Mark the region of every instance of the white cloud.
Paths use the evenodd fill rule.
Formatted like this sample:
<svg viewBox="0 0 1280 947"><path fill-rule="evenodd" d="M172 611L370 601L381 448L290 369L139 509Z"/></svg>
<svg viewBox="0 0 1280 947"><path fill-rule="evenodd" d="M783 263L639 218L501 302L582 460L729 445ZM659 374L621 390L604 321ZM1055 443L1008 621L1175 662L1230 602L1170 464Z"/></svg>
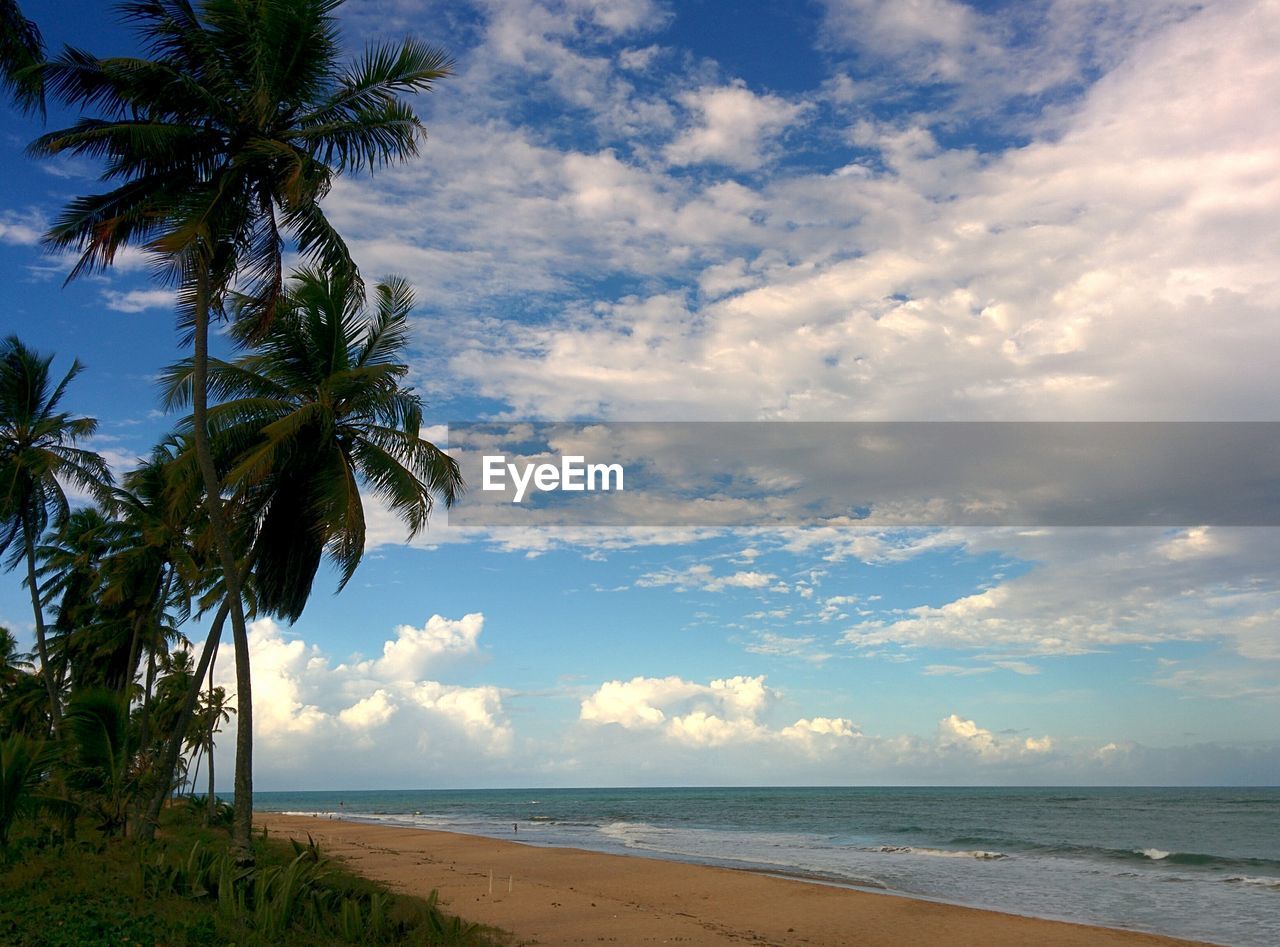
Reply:
<svg viewBox="0 0 1280 947"><path fill-rule="evenodd" d="M994 668L990 667L949 665L945 664L929 664L923 669L922 673L927 676L953 676L960 677L980 675L990 673Z"/></svg>
<svg viewBox="0 0 1280 947"><path fill-rule="evenodd" d="M504 759L513 749L513 733L504 708L502 690L492 685L463 686L423 678L442 659L474 654L484 617L476 613L455 621L433 615L421 630L401 625L394 640L386 642L383 659L336 665L319 647L287 632L271 618L251 622L249 638L252 667L256 773L265 782L288 785L324 785L333 780L388 779L381 785L422 782L433 767L465 756L479 771ZM228 629L215 666L215 677L234 695L234 658ZM236 723L234 718L219 742L220 763L230 772Z"/></svg>
<svg viewBox="0 0 1280 947"><path fill-rule="evenodd" d="M173 308L176 304L176 297L173 291L164 289L135 290L124 291L108 290L103 292L102 297L108 309L126 313L136 313L155 308Z"/></svg>
<svg viewBox="0 0 1280 947"><path fill-rule="evenodd" d="M37 246L48 227L43 214L35 210L19 211L6 210L0 213L0 243L21 246Z"/></svg>
<svg viewBox="0 0 1280 947"><path fill-rule="evenodd" d="M712 746L762 739L771 734L757 719L779 695L768 687L763 676L754 677L740 676L713 680L704 685L671 676L662 679L637 677L625 682L616 680L604 683L580 704L579 718L593 725L614 724L628 730L659 730L666 738L683 745Z"/></svg>
<svg viewBox="0 0 1280 947"><path fill-rule="evenodd" d="M980 768L1075 765L1056 754L1056 741L1050 736L1026 736L995 732L955 713L941 719L931 740L909 735L888 737L867 735L848 718L831 716L801 718L786 726L772 726L768 719L782 696L767 686L763 677L716 680L703 685L674 676L662 679L644 678L604 683L580 705L580 719L591 726L585 734L600 736L600 727L616 725L607 742L618 752L627 747L650 754L682 753L688 749L714 747L724 751L751 748L759 772L783 765L783 760L821 760L831 773L851 765L879 771L954 773Z"/></svg>
<svg viewBox="0 0 1280 947"><path fill-rule="evenodd" d="M955 0L827 0L827 28L834 37L880 58L899 61L906 56L911 56L916 81L924 82L957 82L964 79L978 59L999 59L999 45L981 16L971 7Z"/></svg>
<svg viewBox="0 0 1280 947"><path fill-rule="evenodd" d="M672 718L667 731L672 739L682 743L700 746L718 746L726 743L757 739L761 734L761 728L751 719L742 718L727 720L704 711L695 711L688 714Z"/></svg>
<svg viewBox="0 0 1280 947"><path fill-rule="evenodd" d="M745 650L750 653L780 657L797 658L815 664L822 664L834 655L826 650L815 636L807 635L800 636L779 634L774 632L763 631L753 633L750 640L745 646ZM781 620L786 620L787 612L767 616Z"/></svg>
<svg viewBox="0 0 1280 947"><path fill-rule="evenodd" d="M1053 741L1050 737L1024 738L999 736L989 730L979 726L972 720L963 719L954 713L939 722L937 732L937 745L943 752L957 752L975 755L985 761L994 762L1003 762L1030 754L1046 754L1053 749Z"/></svg>
<svg viewBox="0 0 1280 947"><path fill-rule="evenodd" d="M699 590L711 592L721 592L729 589L768 590L782 593L788 590L785 584L779 584L776 574L750 570L744 570L722 575L715 575L711 566L699 563L682 570L667 568L641 576L635 583L637 587L657 587L670 586L679 591Z"/></svg>
<svg viewBox="0 0 1280 947"><path fill-rule="evenodd" d="M581 703L580 718L585 721L602 724L617 724L625 728L661 726L668 718L659 705L669 704L705 694L708 689L674 676L661 679L636 677L627 682L616 680L602 684L592 695Z"/></svg>
<svg viewBox="0 0 1280 947"><path fill-rule="evenodd" d="M385 690L379 689L369 696L340 711L337 718L344 724L355 729L364 729L385 724L395 709L393 702Z"/></svg>
<svg viewBox="0 0 1280 947"><path fill-rule="evenodd" d="M999 648L1027 655L1077 654L1125 645L1145 645L1171 641L1216 643L1240 656L1263 661L1280 661L1280 585L1280 554L1269 529L1198 528L1178 531L1129 528L1125 529L957 530L937 532L921 550L952 542L971 554L998 553L1032 564L1029 571L944 604L913 607L888 617L869 617L848 629L843 641L863 649L892 645L970 650ZM1011 653L992 658L992 666L1022 674L1036 673L1037 668ZM925 673L979 673L979 669L936 666Z"/></svg>
<svg viewBox="0 0 1280 947"><path fill-rule="evenodd" d="M421 629L402 624L395 629L396 639L385 642L382 657L374 662L365 662L357 666L362 670L368 670L380 679L396 681L418 680L443 658L477 654L477 643L483 629L484 618L481 613L471 613L458 620L452 620L434 614Z"/></svg>
<svg viewBox="0 0 1280 947"><path fill-rule="evenodd" d="M986 14L959 0L826 0L826 42L831 52L856 51L857 57L849 66L862 69L871 61L882 71L915 84L947 88L951 109L995 113L1004 101L1074 87L1086 81L1090 72L1111 69L1138 40L1198 10L1194 0L1150 0L1121 4L1092 0L1050 0L1046 3L1008 6ZM880 75L866 79L867 95L891 96L900 90Z"/></svg>
<svg viewBox="0 0 1280 947"><path fill-rule="evenodd" d="M813 754L828 753L832 747L846 740L853 740L862 736L861 732L853 722L844 718L815 717L811 719L800 719L793 724L782 729L779 734L782 739L799 744L808 752Z"/></svg>
<svg viewBox="0 0 1280 947"><path fill-rule="evenodd" d="M728 86L708 87L680 94L679 100L688 112L696 116L696 123L685 129L664 150L665 159L673 165L716 163L742 170L758 168L764 161L773 138L797 120L804 113L804 107L772 94L757 95L740 82Z"/></svg>
<svg viewBox="0 0 1280 947"><path fill-rule="evenodd" d="M1053 130L995 155L941 147L923 117L887 124L860 115L850 126L851 141L870 158L830 173L781 173L754 187L665 178L639 163L628 164L623 202L583 228L565 226L563 201L553 200L539 211L539 249L556 248L555 264L531 261L526 285L544 286L550 267L663 276L692 288L705 272L708 300L664 290L564 311L551 323L500 329L498 338L468 346L450 365L519 415L748 419L1170 419L1271 418L1280 406L1269 356L1280 313L1280 283L1276 276L1280 122L1270 104L1280 93L1280 69L1270 51L1280 38L1280 18L1269 5L1228 3L1130 35L1122 58L1074 104L1060 109ZM497 218L519 233L525 225L524 194L545 193L544 159ZM580 256L586 232L594 253Z"/></svg>

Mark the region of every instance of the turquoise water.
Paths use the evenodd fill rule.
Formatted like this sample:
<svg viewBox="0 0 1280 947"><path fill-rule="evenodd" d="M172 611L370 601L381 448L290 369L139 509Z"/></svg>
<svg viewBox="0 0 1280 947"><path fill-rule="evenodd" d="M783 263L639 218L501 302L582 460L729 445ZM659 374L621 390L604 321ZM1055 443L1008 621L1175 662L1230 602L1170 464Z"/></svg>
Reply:
<svg viewBox="0 0 1280 947"><path fill-rule="evenodd" d="M1090 788L691 788L637 789L309 792L256 794L257 809L349 818L505 838L533 845L551 845L743 867L1031 915L1151 931L1229 944L1280 945L1280 789Z"/></svg>

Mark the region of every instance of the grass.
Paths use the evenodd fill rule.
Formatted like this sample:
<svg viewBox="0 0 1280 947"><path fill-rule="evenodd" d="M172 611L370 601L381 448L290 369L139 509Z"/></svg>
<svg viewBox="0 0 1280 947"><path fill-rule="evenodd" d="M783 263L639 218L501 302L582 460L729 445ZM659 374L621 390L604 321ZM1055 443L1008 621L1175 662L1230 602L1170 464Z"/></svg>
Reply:
<svg viewBox="0 0 1280 947"><path fill-rule="evenodd" d="M188 811L167 811L158 841L146 846L128 839L88 838L56 845L47 834L17 839L7 864L0 862L0 944L50 947L100 945L192 945L292 945L387 944L485 946L508 943L500 932L443 915L433 893L425 899L395 893L326 859L316 847L255 838L257 864L252 870L237 868L227 853L227 832L197 826Z"/></svg>

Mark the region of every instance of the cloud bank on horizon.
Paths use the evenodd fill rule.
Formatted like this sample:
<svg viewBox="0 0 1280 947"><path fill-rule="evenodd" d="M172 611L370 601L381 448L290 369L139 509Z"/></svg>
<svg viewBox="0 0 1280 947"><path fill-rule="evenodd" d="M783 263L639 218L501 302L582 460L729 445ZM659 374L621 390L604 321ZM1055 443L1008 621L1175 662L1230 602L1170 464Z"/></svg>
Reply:
<svg viewBox="0 0 1280 947"><path fill-rule="evenodd" d="M1277 420L1276 340L1280 331L1280 4L1272 0L968 3L957 0L832 0L723 9L646 0L363 0L344 9L349 41L412 31L449 45L459 71L424 103L431 136L418 162L337 185L325 206L367 274L402 273L419 288L414 379L442 419L771 420ZM472 535L435 527L418 545L444 548L430 569L496 568L507 582L521 564L555 560L562 572L523 593L519 614L497 608L509 586L456 580L468 600L448 607L352 586L385 621L340 629L309 612L295 634L266 621L254 627L261 787L332 786L358 772L368 785L421 785L447 767L487 784L616 782L1277 782L1280 733L1267 720L1280 696L1280 546L1272 529L1181 529L722 530L693 528L518 530ZM155 317L171 304L134 258L91 293L122 319ZM568 633L557 615L573 592L605 603L587 617L636 640L654 634L661 660ZM31 248L56 205L11 193L0 216L0 245ZM389 516L372 513L369 536L380 557L411 557ZM1056 709L1091 700L1096 686L1118 694L1097 719ZM560 658L596 648L598 669L561 680ZM521 632L546 636L546 654L532 656L512 642ZM85 169L57 167L56 182L83 184ZM134 444L102 442L124 458Z"/></svg>

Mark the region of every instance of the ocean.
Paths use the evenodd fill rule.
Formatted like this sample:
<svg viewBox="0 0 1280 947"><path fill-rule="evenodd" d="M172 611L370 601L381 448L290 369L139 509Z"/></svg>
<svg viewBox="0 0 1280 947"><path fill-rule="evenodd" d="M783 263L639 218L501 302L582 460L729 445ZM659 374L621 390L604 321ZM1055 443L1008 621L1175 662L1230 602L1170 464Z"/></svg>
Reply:
<svg viewBox="0 0 1280 947"><path fill-rule="evenodd" d="M524 842L753 869L812 880L1029 915L1154 932L1233 945L1280 945L1280 788L649 788L256 793L255 806L261 810L439 829Z"/></svg>

